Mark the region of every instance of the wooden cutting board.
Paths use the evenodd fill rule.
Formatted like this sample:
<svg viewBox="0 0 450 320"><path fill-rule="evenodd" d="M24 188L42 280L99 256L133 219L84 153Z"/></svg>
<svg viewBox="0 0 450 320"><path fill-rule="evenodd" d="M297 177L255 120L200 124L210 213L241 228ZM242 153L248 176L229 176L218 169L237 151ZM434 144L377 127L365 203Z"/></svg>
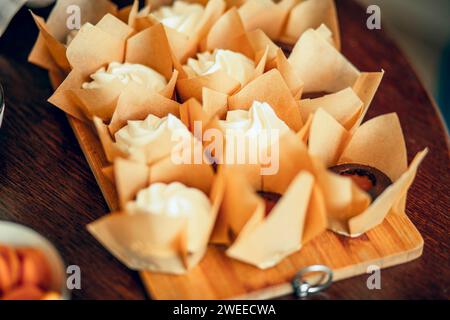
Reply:
<svg viewBox="0 0 450 320"><path fill-rule="evenodd" d="M373 265L384 268L408 262L421 256L423 248L423 239L418 231L406 215L398 215L390 214L382 224L363 235L353 239L341 236L329 231L324 233L308 243L298 252L285 259L278 265L267 270L260 270L254 267L226 257L223 247L210 246L203 261L187 274L182 276L158 274L149 272L140 272L141 277L150 296L155 299L268 299L292 293L291 281L296 272L303 267L314 264L325 264L334 270L334 281L366 273L368 266ZM112 212L118 208L118 202L114 186L103 174L101 170L107 163L100 143L93 129L86 124L69 116L69 121L100 187L107 203Z"/></svg>

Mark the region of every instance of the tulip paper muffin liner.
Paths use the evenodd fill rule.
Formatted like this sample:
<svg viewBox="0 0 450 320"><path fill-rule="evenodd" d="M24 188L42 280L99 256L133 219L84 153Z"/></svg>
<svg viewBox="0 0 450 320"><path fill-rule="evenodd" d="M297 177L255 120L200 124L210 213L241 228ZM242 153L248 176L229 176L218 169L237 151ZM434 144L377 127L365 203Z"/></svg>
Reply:
<svg viewBox="0 0 450 320"><path fill-rule="evenodd" d="M67 10L69 6L76 6L79 10L80 24L89 23L95 24L102 19L104 15L109 14L117 15L118 11L117 6L108 0L99 0L95 1L85 0L58 0L52 10L46 22L40 17L32 14L36 24L39 29L39 35L33 48L28 58L30 62L48 70L52 78L55 78L55 84L70 71L70 64L66 57L66 40L68 35L71 31L67 25L67 20L69 16Z"/></svg>
<svg viewBox="0 0 450 320"><path fill-rule="evenodd" d="M405 208L406 194L413 181L420 163L426 155L427 150L418 153L408 168L406 146L398 117L395 113L379 116L366 122L351 132L347 130L323 109L318 109L314 115L311 123L308 150L318 160L316 163L318 180L324 194L329 221L329 228L338 233L353 237L358 236L381 223L389 212L404 213ZM358 188L346 178L322 169L345 163L351 163L365 165L376 168L386 174L394 182L382 194L371 203L369 195Z"/></svg>
<svg viewBox="0 0 450 320"><path fill-rule="evenodd" d="M232 167L238 167L241 172L255 189L260 188L262 184L261 171L271 171L272 162L264 165L258 160L255 164L239 163L234 163L227 160L227 153L228 143L226 138L217 144L214 137L206 139L204 135L210 129L216 130L222 137L226 137L225 132L219 122L218 112L225 115L229 107L227 96L207 89L205 89L203 105L192 99L189 103L185 103L180 110L180 115L181 119L194 135L200 135L196 137L203 142L207 158L221 166ZM287 108L286 98L290 96L287 86L284 87L285 94L278 95L274 94L266 97L258 96L251 97L252 94L258 93L271 92L267 90L256 90L249 93L248 100L248 104L242 104L242 109L248 110L254 100L259 101L268 102L276 113L285 107ZM273 152L273 148L267 148L260 150L261 154L265 154L271 157L275 156L279 159L280 167L283 168L283 161L289 154L290 145L279 145L279 152ZM294 113L282 113L281 118L291 125L301 123L301 119L299 113L295 100L291 96ZM284 83L279 75L278 70L273 70L273 74L278 74L278 80L268 79L267 84L272 83L272 93L276 93L276 81L281 84ZM299 141L306 141L305 135L309 132L300 130L298 134ZM216 152L217 147L222 148L221 153ZM246 154L245 159L250 159L250 154ZM214 110L208 114L205 110ZM271 75L271 71L265 75ZM295 118L300 122L294 122ZM211 113L215 114L211 118ZM291 133L297 131L293 129ZM250 152L247 148L245 152ZM283 135L278 137L280 140ZM200 132L197 130L201 128Z"/></svg>
<svg viewBox="0 0 450 320"><path fill-rule="evenodd" d="M284 80L291 91L292 95L297 99L302 95L304 84L297 71L293 67L286 57L282 49L278 46L261 30L258 29L247 33L247 38L255 52L267 52L265 71L276 69L280 72Z"/></svg>
<svg viewBox="0 0 450 320"><path fill-rule="evenodd" d="M195 0L187 2L200 4L204 6L204 13L197 25L195 31L192 35L188 36L172 28L164 26L175 57L183 63L190 57L196 53L198 44L206 35L211 27L219 18L225 10L226 4L224 0L211 0L206 2L204 1ZM158 23L158 20L154 17L151 14L154 9L158 9L162 5L170 5L174 1L169 1L147 0L147 6L138 12L137 5L133 7L129 23L138 31Z"/></svg>
<svg viewBox="0 0 450 320"><path fill-rule="evenodd" d="M216 129L225 136L225 132L218 122L219 119L223 119L228 111L240 109L249 111L254 101L265 102L271 106L279 119L283 120L290 129L294 132L299 132L299 137L302 141L306 141L307 127L302 132L303 122L297 102L278 69L272 69L251 82L236 94L231 96L205 88L203 91L203 104L192 101L183 105L180 111L180 115L181 119L185 124L194 134L199 134L196 132L195 122L200 123L201 133L205 132L209 129ZM253 165L238 164L237 166L243 171L246 177L256 189L261 183L261 166ZM207 157L211 157L215 162L229 166L236 166L225 162L228 160L224 159L226 152L220 154L214 153L214 142L197 137L204 142L206 152L210 152ZM282 158L287 154L286 149L280 150L280 158ZM223 143L224 151L227 147L226 139ZM267 149L270 153L272 155L271 149ZM246 159L250 159L247 155Z"/></svg>
<svg viewBox="0 0 450 320"><path fill-rule="evenodd" d="M331 34L330 30L323 24L318 29L309 29L303 33L295 45L290 55L288 60L298 75L304 82L304 87L303 89L305 93L318 92L322 92L333 93L353 85L359 76L361 72L349 62L333 45Z"/></svg>
<svg viewBox="0 0 450 320"><path fill-rule="evenodd" d="M298 101L299 108L303 119L312 118L313 114L320 108L328 113L347 130L351 132L358 128L366 114L381 82L384 75L384 71L378 72L361 73L352 87L348 87L335 93L324 95L318 98L310 99L309 98ZM308 131L311 121L302 128L304 132Z"/></svg>
<svg viewBox="0 0 450 320"><path fill-rule="evenodd" d="M305 31L310 28L316 28L324 23L332 32L334 45L339 51L340 47L340 36L338 19L334 0L308 0L304 1L298 0L265 1L257 0L247 0L234 3L232 4L238 8L238 12L242 19L245 29L249 31L260 29L272 39L288 44L294 44Z"/></svg>
<svg viewBox="0 0 450 320"><path fill-rule="evenodd" d="M120 201L121 207L134 198L138 191L156 182L168 183L178 181L189 187L197 188L209 197L211 204L210 218L205 229L196 234L201 245L193 250L187 240L187 218L171 217L162 215L138 213L130 214L124 209L120 212L112 213L88 225L89 232L123 263L133 270L150 271L177 274L184 273L196 265L204 255L222 199L224 186L221 178L216 178L210 165L174 165L169 158L159 162L150 167L136 162L117 158L114 165L115 180Z"/></svg>
<svg viewBox="0 0 450 320"><path fill-rule="evenodd" d="M297 102L282 75L278 69L272 69L249 83L234 95L229 95L207 88L202 89L202 104L194 103L187 104L180 111L182 121L188 126L191 131L194 129L193 121L199 121L204 130L211 127L221 130L217 120L222 119L226 116L227 111L235 110L239 109L244 110L249 110L254 101L267 102L273 109L278 117L286 123L292 130L296 132L302 128L303 122Z"/></svg>
<svg viewBox="0 0 450 320"><path fill-rule="evenodd" d="M303 123L299 109L292 93L279 70L273 69L262 75L251 82L236 94L232 95L228 98L228 110L244 109L247 110L250 108L254 101L259 101L266 102L271 105L278 117L284 121L293 131L297 131L302 127Z"/></svg>
<svg viewBox="0 0 450 320"><path fill-rule="evenodd" d="M211 51L215 49L225 49L242 54L254 62L255 66L254 72L249 81L256 78L264 72L267 58L267 53L263 49L259 52L255 51L242 24L242 22L235 8L232 8L218 19L207 35L200 47L200 52ZM235 92L240 89L241 85L237 80L231 77L225 72L220 70L206 75L200 75L190 78L182 67L181 61L175 65L180 75L177 84L177 91L180 98L184 101L192 97L200 101L202 98L202 88L206 87L213 90L228 94Z"/></svg>
<svg viewBox="0 0 450 320"><path fill-rule="evenodd" d="M259 169L257 165L237 166L220 166L218 176L223 175L225 183L225 190L221 208L211 241L217 244L224 244L229 246L225 254L231 257L264 269L274 266L287 256L299 250L302 245L324 231L327 225L327 220L324 201L321 191L317 184L313 175L313 164L306 147L295 133L286 133L280 139L280 170L276 175L266 176L259 176L259 181L251 181L247 174L253 169ZM255 191L275 192L281 194L281 198L272 210L265 216L265 204L263 199L257 195Z"/></svg>
<svg viewBox="0 0 450 320"><path fill-rule="evenodd" d="M296 1L290 0L277 3L271 1L247 0L238 8L238 12L243 22L245 29L249 31L260 29L272 39L279 39L283 30L285 24L289 15L290 10L294 6Z"/></svg>
<svg viewBox="0 0 450 320"><path fill-rule="evenodd" d="M305 31L311 28L317 28L323 24L332 31L333 43L334 47L339 51L341 46L340 41L340 36L339 23L334 0L308 0L304 1L294 1L296 4L292 7L279 40L285 43L291 44L295 44L297 41Z"/></svg>
<svg viewBox="0 0 450 320"><path fill-rule="evenodd" d="M108 14L103 17L97 25L85 24L80 30L67 49L67 59L73 69L64 81L49 99L50 102L72 116L85 121L95 116L107 121L111 120L120 94L133 89L132 85L123 87L119 80L111 81L108 86L83 90L82 84L88 80L89 75L112 62L124 62L140 64L152 68L167 79L167 85L159 94L163 97L172 98L178 73L174 68L169 44L163 26L159 24L137 33L130 27L115 17ZM142 91L148 90L142 87Z"/></svg>
<svg viewBox="0 0 450 320"><path fill-rule="evenodd" d="M164 97L158 94L147 91L142 91L140 86L131 83L128 89L119 96L116 107L109 125L105 124L102 119L95 116L93 121L104 150L107 160L112 163L116 157L140 159L144 163L151 164L170 155L177 142L172 140L171 137L166 136L162 139L155 140L143 146L136 151L141 153L140 155L130 154L125 152L119 148L113 138L115 133L125 126L129 120L144 120L147 116L151 114L161 118L171 114L179 118L180 104L173 100Z"/></svg>

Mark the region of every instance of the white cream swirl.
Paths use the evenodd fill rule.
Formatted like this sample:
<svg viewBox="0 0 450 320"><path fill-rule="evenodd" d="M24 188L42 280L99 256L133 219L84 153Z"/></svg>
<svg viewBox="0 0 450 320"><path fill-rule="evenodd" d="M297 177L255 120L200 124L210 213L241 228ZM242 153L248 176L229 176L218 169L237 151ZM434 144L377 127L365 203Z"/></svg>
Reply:
<svg viewBox="0 0 450 320"><path fill-rule="evenodd" d="M169 184L161 183L152 183L149 187L138 192L136 200L128 202L126 207L127 212L132 214L139 213L159 215L165 215L176 218L187 218L187 233L189 248L195 250L199 248L204 240L202 236L208 228L210 221L211 203L207 196L199 189L188 187L181 183L177 182L173 182Z"/></svg>
<svg viewBox="0 0 450 320"><path fill-rule="evenodd" d="M280 135L290 130L286 123L278 117L272 107L267 102L262 102L254 101L250 109L248 110L236 110L228 111L226 118L226 120L221 120L220 123L225 130L238 130L242 131L247 135L257 135L269 130L275 130L279 131Z"/></svg>
<svg viewBox="0 0 450 320"><path fill-rule="evenodd" d="M181 33L185 34L189 37L197 31L197 27L204 13L204 8L201 4L189 3L182 1L177 1L171 6L163 6L154 12L151 13L156 19L166 26L174 29Z"/></svg>
<svg viewBox="0 0 450 320"><path fill-rule="evenodd" d="M191 133L179 119L171 114L165 117L161 118L151 114L144 120L129 120L126 126L122 128L115 133L115 140L118 147L125 152L130 153L134 150L149 144L155 141L171 141L171 139L175 133L180 136L186 137L190 137Z"/></svg>
<svg viewBox="0 0 450 320"><path fill-rule="evenodd" d="M250 159L257 159L261 160L261 154L275 143L278 143L278 139L285 133L290 130L286 123L278 117L272 108L268 103L262 103L255 100L249 110L233 110L228 112L225 120L221 120L219 123L225 131L226 141L226 147L225 151L227 164L240 158L239 152L246 152L250 158L246 157L246 162ZM238 145L244 145L245 149L240 151Z"/></svg>
<svg viewBox="0 0 450 320"><path fill-rule="evenodd" d="M213 53L207 52L197 54L197 59L189 58L184 68L189 78L192 78L201 75L207 75L220 70L225 72L229 76L239 82L243 85L250 81L254 74L255 70L255 62L242 54L228 50L216 49Z"/></svg>
<svg viewBox="0 0 450 320"><path fill-rule="evenodd" d="M90 75L92 81L83 83L82 86L83 89L92 89L106 87L114 80L118 80L125 86L131 82L137 83L154 92L158 92L164 89L167 84L166 78L151 68L144 65L127 63L111 62L107 69L103 67L98 70L94 73Z"/></svg>

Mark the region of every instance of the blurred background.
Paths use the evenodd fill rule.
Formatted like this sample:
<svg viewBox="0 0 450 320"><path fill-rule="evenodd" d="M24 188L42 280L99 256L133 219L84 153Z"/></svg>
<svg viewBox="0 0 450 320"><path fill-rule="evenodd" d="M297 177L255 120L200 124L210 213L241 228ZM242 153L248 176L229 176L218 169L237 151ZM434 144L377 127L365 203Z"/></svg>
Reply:
<svg viewBox="0 0 450 320"><path fill-rule="evenodd" d="M450 6L450 0L356 0L366 7L370 5L378 5L381 10L382 29L385 29L401 48L429 92L434 98L440 109L447 126L447 132L450 125Z"/></svg>
<svg viewBox="0 0 450 320"><path fill-rule="evenodd" d="M403 51L431 96L433 97L439 107L442 116L447 126L447 133L450 123L450 0L355 0L367 8L370 5L378 5L381 13L381 26L397 43ZM0 0L0 36L6 28L7 23L21 5L26 4L30 7L48 6L55 0Z"/></svg>

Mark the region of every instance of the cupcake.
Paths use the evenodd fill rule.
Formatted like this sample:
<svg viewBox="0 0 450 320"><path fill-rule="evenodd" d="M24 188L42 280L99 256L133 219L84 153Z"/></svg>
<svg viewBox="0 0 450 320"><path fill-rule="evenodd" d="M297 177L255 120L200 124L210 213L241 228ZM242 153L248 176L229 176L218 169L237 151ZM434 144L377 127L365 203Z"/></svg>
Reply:
<svg viewBox="0 0 450 320"><path fill-rule="evenodd" d="M200 45L200 53L195 57L191 58L184 64L175 61L175 66L179 73L179 78L177 82L177 91L180 98L184 101L192 97L201 102L203 98L203 87L231 96L236 95L252 82L260 77L265 73L273 69L277 69L295 98L299 98L302 92L303 84L302 80L291 64L289 63L282 50L266 35L261 30L257 30L249 32L245 30L242 19L234 6L218 19Z"/></svg>
<svg viewBox="0 0 450 320"><path fill-rule="evenodd" d="M137 6L133 7L130 20L131 25L137 30L141 30L159 23L163 24L175 57L183 63L197 51L197 47L199 43L205 36L211 27L223 13L226 5L223 0L212 0L205 3L205 1L175 1L170 4L167 1L162 7L160 1L147 1L148 5L138 12Z"/></svg>
<svg viewBox="0 0 450 320"><path fill-rule="evenodd" d="M198 189L189 187L179 182L172 182L168 184L164 183L156 183L152 184L147 188L141 190L137 193L136 199L127 203L126 208L126 212L130 214L138 214L157 215L179 219L187 219L186 233L187 241L187 248L188 252L195 252L201 249L204 244L204 236L200 236L209 228L212 206L209 199L205 193Z"/></svg>
<svg viewBox="0 0 450 320"><path fill-rule="evenodd" d="M250 31L261 30L269 37L273 40L281 42L285 44L295 44L302 34L307 30L311 28L316 29L322 24L326 25L332 32L334 45L339 51L340 45L340 37L338 20L335 5L333 0L306 0L302 1L296 0L285 0L281 1L267 0L248 0L244 1L235 1L230 5L238 8L238 13L242 19L245 30Z"/></svg>
<svg viewBox="0 0 450 320"><path fill-rule="evenodd" d="M223 154L219 155L215 152L215 156L222 164L255 164L265 162L265 158L270 159L279 157L280 150L278 149L280 137L287 132L291 131L287 124L277 116L274 110L268 103L264 102L254 101L249 110L234 110L228 111L225 119L218 122L225 135L225 149ZM267 172L262 170L263 174ZM266 165L271 165L267 162Z"/></svg>
<svg viewBox="0 0 450 320"><path fill-rule="evenodd" d="M261 269L273 267L291 254L299 250L307 242L323 232L327 225L327 220L323 196L312 173L312 162L308 155L307 148L295 134L288 132L280 140L280 168L276 174L264 176L260 176L259 185L249 179L243 167L221 166L218 175L222 175L225 182L223 201L211 241L215 243L227 245L226 254L230 257L255 266ZM271 201L272 198L279 198L279 201Z"/></svg>
<svg viewBox="0 0 450 320"><path fill-rule="evenodd" d="M175 165L169 158L150 166L127 160L117 159L114 164L115 180L121 205L121 211L106 216L88 225L88 230L114 255L131 269L177 274L181 274L198 264L205 252L221 201L223 192L223 183L214 177L212 169L209 165Z"/></svg>
<svg viewBox="0 0 450 320"><path fill-rule="evenodd" d="M48 101L73 116L84 121L91 119L95 116L107 122L111 121L120 96L129 91L139 95L153 98L156 105L160 99L172 99L178 71L174 70L170 48L163 26L159 24L145 29L137 33L130 27L111 15L107 15L95 26L87 24L82 27L67 49L67 57L73 69Z"/></svg>
<svg viewBox="0 0 450 320"><path fill-rule="evenodd" d="M419 165L428 151L419 152L408 167L406 147L401 127L397 115L393 113L376 117L355 128L351 132L347 130L322 108L314 114L310 129L308 150L317 160L317 177L324 194L327 208L329 228L338 233L352 237L356 237L381 223L389 212L404 213L406 200L406 194L414 179Z"/></svg>
<svg viewBox="0 0 450 320"><path fill-rule="evenodd" d="M190 144L182 147L191 147L201 142L196 142L192 134L181 120L178 118L180 105L176 101L165 99L160 97L156 98L151 94L147 94L147 96L137 95L136 92L131 91L120 96L117 109L113 115L111 123L107 125L99 117L94 117L94 123L105 153L107 160L112 163L116 157L131 158L143 163L150 164L170 156L176 152L181 153L184 151L178 148L181 142ZM129 110L129 105L133 105L133 111ZM139 91L138 87L135 91Z"/></svg>

